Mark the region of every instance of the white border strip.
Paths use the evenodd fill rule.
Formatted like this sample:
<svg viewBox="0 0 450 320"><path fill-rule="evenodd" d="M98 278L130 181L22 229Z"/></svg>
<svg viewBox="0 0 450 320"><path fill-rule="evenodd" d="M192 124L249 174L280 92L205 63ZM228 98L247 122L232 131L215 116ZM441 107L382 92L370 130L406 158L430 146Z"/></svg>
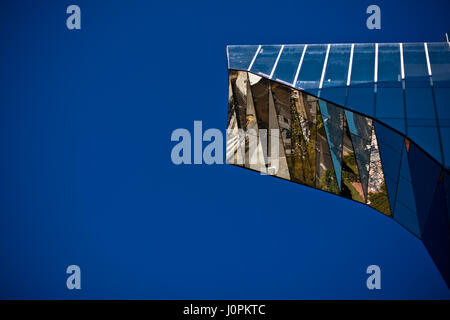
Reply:
<svg viewBox="0 0 450 320"><path fill-rule="evenodd" d="M427 64L428 72L428 74L431 78L432 74L431 67L429 58L428 47L427 43L425 41L424 46L425 52Z"/></svg>
<svg viewBox="0 0 450 320"><path fill-rule="evenodd" d="M378 79L378 43L376 43L375 46L375 55L374 72L374 82L377 83Z"/></svg>
<svg viewBox="0 0 450 320"><path fill-rule="evenodd" d="M259 45L257 50L247 70L248 71L250 71L256 59L256 58L260 51L262 46L260 45Z"/></svg>
<svg viewBox="0 0 450 320"><path fill-rule="evenodd" d="M286 45L282 45L277 57L274 65L270 74L269 78L272 79L274 73L278 63L281 55L285 46Z"/></svg>
<svg viewBox="0 0 450 320"><path fill-rule="evenodd" d="M292 86L295 88L299 73L302 65L306 50L308 46L309 45L305 44L304 47L300 61L295 75L294 82L293 80Z"/></svg>
<svg viewBox="0 0 450 320"><path fill-rule="evenodd" d="M352 71L353 58L354 52L354 48L355 44L353 43L351 47L350 57L348 71L347 82L347 86L351 85L350 84L351 77Z"/></svg>
<svg viewBox="0 0 450 320"><path fill-rule="evenodd" d="M328 44L328 45L325 58L323 67L320 81L319 85L319 89L322 89L324 78L326 70L329 54L331 44Z"/></svg>
<svg viewBox="0 0 450 320"><path fill-rule="evenodd" d="M401 80L404 80L405 78L404 64L403 53L403 43L399 43L400 51L400 56L401 72Z"/></svg>

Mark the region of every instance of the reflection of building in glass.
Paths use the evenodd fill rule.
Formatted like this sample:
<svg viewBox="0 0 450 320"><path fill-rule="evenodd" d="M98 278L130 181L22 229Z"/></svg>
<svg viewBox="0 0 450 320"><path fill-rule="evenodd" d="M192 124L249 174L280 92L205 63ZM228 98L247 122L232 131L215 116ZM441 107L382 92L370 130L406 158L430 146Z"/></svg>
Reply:
<svg viewBox="0 0 450 320"><path fill-rule="evenodd" d="M398 222L423 241L446 282L450 283L450 61L450 47L448 43L406 43L400 44L271 45L265 46L228 46L229 91L228 129L232 132L252 129L258 140L258 145L264 146L275 140L280 142L279 153L280 159L276 176L338 195L366 204ZM239 143L245 151L245 163L237 165L263 172L268 172L264 152L257 148L249 154L248 139L228 134L227 139L227 162L236 164L236 150L228 146ZM275 129L278 134L261 135L262 129ZM255 162L249 163L249 159L262 159Z"/></svg>

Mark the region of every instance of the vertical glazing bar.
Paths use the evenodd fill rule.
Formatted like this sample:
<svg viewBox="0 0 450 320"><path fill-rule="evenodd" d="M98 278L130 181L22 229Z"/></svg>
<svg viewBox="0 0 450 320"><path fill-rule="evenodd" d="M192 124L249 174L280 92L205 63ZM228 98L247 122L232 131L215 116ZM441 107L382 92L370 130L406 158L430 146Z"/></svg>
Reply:
<svg viewBox="0 0 450 320"><path fill-rule="evenodd" d="M274 73L278 63L281 55L283 51L285 45L282 45L275 62L271 72L270 75L270 79L272 79Z"/></svg>
<svg viewBox="0 0 450 320"><path fill-rule="evenodd" d="M248 68L248 71L250 71L253 65L255 60L261 49L261 45L259 45L255 54Z"/></svg>
<svg viewBox="0 0 450 320"><path fill-rule="evenodd" d="M295 75L294 80L292 84L293 87L295 87L298 77L303 61L307 47L308 47L307 43L304 47L301 58L299 62L299 64Z"/></svg>
<svg viewBox="0 0 450 320"><path fill-rule="evenodd" d="M322 89L324 78L326 70L327 63L330 49L331 44L328 44L325 58L322 71L321 77L319 85L319 89Z"/></svg>
<svg viewBox="0 0 450 320"><path fill-rule="evenodd" d="M399 44L400 50L400 56L401 72L401 79L404 80L405 78L404 66L403 51L403 44L401 43Z"/></svg>
<svg viewBox="0 0 450 320"><path fill-rule="evenodd" d="M424 46L426 58L428 71L428 74L431 78L432 74L430 63L428 49L427 43L424 43Z"/></svg>
<svg viewBox="0 0 450 320"><path fill-rule="evenodd" d="M376 43L375 46L375 54L374 71L374 82L377 83L378 79L378 43Z"/></svg>
<svg viewBox="0 0 450 320"><path fill-rule="evenodd" d="M351 85L350 84L352 69L353 60L354 50L354 44L352 44L351 48L349 64L348 70L347 81L347 86Z"/></svg>

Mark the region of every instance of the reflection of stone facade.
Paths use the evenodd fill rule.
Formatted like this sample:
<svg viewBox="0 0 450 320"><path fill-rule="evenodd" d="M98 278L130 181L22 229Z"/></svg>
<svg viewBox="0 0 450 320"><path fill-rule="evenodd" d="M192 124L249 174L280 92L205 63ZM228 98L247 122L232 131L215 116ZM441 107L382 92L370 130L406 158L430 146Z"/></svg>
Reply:
<svg viewBox="0 0 450 320"><path fill-rule="evenodd" d="M372 133L372 140L370 148L371 148L370 159L370 168L369 173L368 192L370 193L376 193L381 191L381 188L384 183L384 177L381 160L378 147L376 136L374 130Z"/></svg>

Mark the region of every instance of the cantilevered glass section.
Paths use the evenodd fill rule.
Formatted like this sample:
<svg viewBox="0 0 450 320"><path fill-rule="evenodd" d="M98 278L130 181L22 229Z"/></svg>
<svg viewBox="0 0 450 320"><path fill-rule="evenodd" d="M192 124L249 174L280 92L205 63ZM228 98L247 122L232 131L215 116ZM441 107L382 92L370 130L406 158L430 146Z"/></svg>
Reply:
<svg viewBox="0 0 450 320"><path fill-rule="evenodd" d="M373 208L402 225L407 230L422 240L447 283L450 283L450 47L448 43L378 43L372 44L351 44L228 46L229 94L227 136L227 163L244 167L347 198Z"/></svg>
<svg viewBox="0 0 450 320"><path fill-rule="evenodd" d="M448 43L375 43L371 44L313 44L291 45L227 46L229 69L250 71L261 76L300 90L347 109L375 119L410 139L446 169L450 169L450 47Z"/></svg>

